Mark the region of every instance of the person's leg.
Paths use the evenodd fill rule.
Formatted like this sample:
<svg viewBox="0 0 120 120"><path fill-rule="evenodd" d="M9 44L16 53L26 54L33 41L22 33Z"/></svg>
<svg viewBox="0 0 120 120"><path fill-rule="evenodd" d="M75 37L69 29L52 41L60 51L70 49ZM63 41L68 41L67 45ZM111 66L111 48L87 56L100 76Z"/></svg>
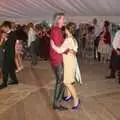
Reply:
<svg viewBox="0 0 120 120"><path fill-rule="evenodd" d="M4 78L3 77L2 73L2 69L0 67L0 79Z"/></svg>
<svg viewBox="0 0 120 120"><path fill-rule="evenodd" d="M116 68L116 54L115 54L112 52L110 59L109 67L110 71L108 76L106 76L106 79L111 79L115 78Z"/></svg>
<svg viewBox="0 0 120 120"><path fill-rule="evenodd" d="M96 46L94 46L94 59L96 62L96 53L97 51Z"/></svg>
<svg viewBox="0 0 120 120"><path fill-rule="evenodd" d="M17 68L16 72L19 72L20 68L19 59L18 58L18 54L16 54L15 59L16 66Z"/></svg>
<svg viewBox="0 0 120 120"><path fill-rule="evenodd" d="M110 79L115 78L115 76L116 70L112 68L110 68L110 75L106 77L106 79Z"/></svg>
<svg viewBox="0 0 120 120"><path fill-rule="evenodd" d="M36 65L37 63L37 58L35 48L35 42L32 42L31 45L30 49L31 49L32 62L33 65Z"/></svg>
<svg viewBox="0 0 120 120"><path fill-rule="evenodd" d="M3 80L3 81L0 85L0 89L2 89L6 87L7 87L8 75L9 66L7 67L6 68L7 64L8 63L2 65L2 67Z"/></svg>
<svg viewBox="0 0 120 120"><path fill-rule="evenodd" d="M101 53L99 52L97 52L98 60L100 63L101 59Z"/></svg>
<svg viewBox="0 0 120 120"><path fill-rule="evenodd" d="M21 71L23 68L22 58L19 52L18 57L20 68Z"/></svg>
<svg viewBox="0 0 120 120"><path fill-rule="evenodd" d="M10 67L9 71L10 79L11 79L8 84L10 85L11 84L18 84L18 82L15 71L15 67L14 62L10 62L13 64L9 65Z"/></svg>
<svg viewBox="0 0 120 120"><path fill-rule="evenodd" d="M67 88L66 87L66 92L67 96L71 96L70 90Z"/></svg>
<svg viewBox="0 0 120 120"><path fill-rule="evenodd" d="M104 56L103 63L106 63L107 57L107 53L104 53Z"/></svg>
<svg viewBox="0 0 120 120"><path fill-rule="evenodd" d="M63 65L61 64L59 65L57 65L54 69L54 70L56 77L56 83L55 87L54 94L53 107L58 106L59 106L61 101L62 101L62 99L65 89L64 90L63 77Z"/></svg>
<svg viewBox="0 0 120 120"><path fill-rule="evenodd" d="M101 53L101 63L104 63L105 59L105 54L103 53Z"/></svg>
<svg viewBox="0 0 120 120"><path fill-rule="evenodd" d="M69 90L74 100L74 106L76 106L78 104L79 100L79 99L74 86L71 84L67 84L65 83L66 86Z"/></svg>
<svg viewBox="0 0 120 120"><path fill-rule="evenodd" d="M62 99L65 101L68 101L72 99L72 96L69 89L66 87L65 90L64 94Z"/></svg>

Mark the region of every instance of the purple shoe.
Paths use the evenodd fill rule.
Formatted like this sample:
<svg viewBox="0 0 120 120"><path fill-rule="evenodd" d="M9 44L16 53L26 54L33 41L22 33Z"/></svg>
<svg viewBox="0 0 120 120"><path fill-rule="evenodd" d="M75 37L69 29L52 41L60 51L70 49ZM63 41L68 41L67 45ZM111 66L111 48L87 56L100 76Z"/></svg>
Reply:
<svg viewBox="0 0 120 120"><path fill-rule="evenodd" d="M80 100L79 99L77 105L72 107L72 110L77 110L78 109L80 104Z"/></svg>
<svg viewBox="0 0 120 120"><path fill-rule="evenodd" d="M74 97L70 96L66 96L68 97L63 97L63 100L67 102L69 101Z"/></svg>

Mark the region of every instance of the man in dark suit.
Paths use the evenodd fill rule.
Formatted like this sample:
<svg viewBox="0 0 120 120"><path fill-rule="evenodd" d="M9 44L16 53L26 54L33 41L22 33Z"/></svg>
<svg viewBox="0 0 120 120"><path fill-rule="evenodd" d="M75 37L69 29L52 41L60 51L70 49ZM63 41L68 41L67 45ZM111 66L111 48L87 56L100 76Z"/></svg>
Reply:
<svg viewBox="0 0 120 120"><path fill-rule="evenodd" d="M0 83L0 89L7 87L8 78L9 76L11 80L12 81L8 83L11 84L18 84L18 82L15 72L16 65L15 64L15 45L17 38L15 32L11 31L11 26L12 28L11 22L7 21L5 21L1 26L1 28L3 31L4 32L7 34L6 39L4 42L3 47L3 60L2 67L3 77L3 81L1 85Z"/></svg>

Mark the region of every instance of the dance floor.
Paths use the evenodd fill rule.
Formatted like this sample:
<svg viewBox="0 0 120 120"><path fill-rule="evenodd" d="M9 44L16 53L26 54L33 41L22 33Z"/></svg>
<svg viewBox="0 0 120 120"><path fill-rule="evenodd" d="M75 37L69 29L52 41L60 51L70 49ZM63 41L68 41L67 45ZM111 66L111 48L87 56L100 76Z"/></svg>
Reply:
<svg viewBox="0 0 120 120"><path fill-rule="evenodd" d="M25 66L24 70L19 73L17 73L20 83L19 85L8 86L8 88L6 88L0 91L0 120L120 120L120 113L119 115L120 107L120 86L118 83L117 79L105 80L105 76L107 72L108 65L95 63L94 65L86 63L81 63L81 71L82 75L83 85L76 85L77 91L79 96L81 100L81 105L77 112L72 111L71 109L72 105L72 101L68 103L64 102L62 103L65 105L70 109L67 111L62 112L58 111L53 111L51 103L53 94L53 90L55 82L55 78L50 65L48 61L41 61L35 66L31 66L29 62L28 61L24 61L24 66Z"/></svg>

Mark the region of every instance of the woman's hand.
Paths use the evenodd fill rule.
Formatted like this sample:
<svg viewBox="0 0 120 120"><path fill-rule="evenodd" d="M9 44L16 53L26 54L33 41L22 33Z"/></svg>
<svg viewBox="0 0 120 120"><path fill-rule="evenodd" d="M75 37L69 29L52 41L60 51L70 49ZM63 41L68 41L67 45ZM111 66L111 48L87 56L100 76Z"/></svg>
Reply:
<svg viewBox="0 0 120 120"><path fill-rule="evenodd" d="M74 50L70 49L69 48L69 52L74 55L76 56L76 52Z"/></svg>

